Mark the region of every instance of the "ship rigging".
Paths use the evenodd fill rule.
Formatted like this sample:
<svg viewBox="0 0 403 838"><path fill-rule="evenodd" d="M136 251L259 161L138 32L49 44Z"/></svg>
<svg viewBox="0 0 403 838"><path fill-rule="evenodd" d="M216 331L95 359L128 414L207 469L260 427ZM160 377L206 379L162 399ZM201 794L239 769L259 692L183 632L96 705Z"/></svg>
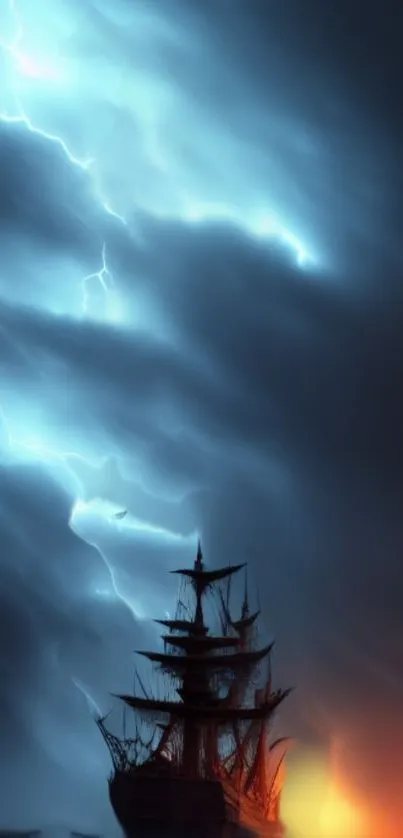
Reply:
<svg viewBox="0 0 403 838"><path fill-rule="evenodd" d="M155 620L165 630L162 636L164 651L139 652L156 667L167 686L166 697L150 696L138 676L141 693L116 695L135 714L136 730L132 737L117 737L108 730L105 717L96 721L112 756L113 772L109 782L111 804L128 838L160 836L196 835L201 838L231 838L241 834L275 838L283 834L279 808L284 761L291 740L283 738L270 743L271 722L274 712L291 691L272 688L271 663L272 644L258 646L258 611L250 612L246 583L241 615L234 620L231 611L231 580L246 566L239 564L211 571L205 566L200 542L193 567L176 570L191 600L187 609L181 595L174 619ZM214 634L206 624L207 604L215 603L221 633Z"/></svg>

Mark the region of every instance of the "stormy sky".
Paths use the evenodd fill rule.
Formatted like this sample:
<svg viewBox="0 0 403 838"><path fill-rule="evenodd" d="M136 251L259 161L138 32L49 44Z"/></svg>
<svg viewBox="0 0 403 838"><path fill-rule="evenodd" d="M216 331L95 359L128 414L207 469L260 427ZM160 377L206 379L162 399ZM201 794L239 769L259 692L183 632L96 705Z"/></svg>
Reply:
<svg viewBox="0 0 403 838"><path fill-rule="evenodd" d="M93 723L86 693L106 712L112 693L132 688L132 650L157 641L150 619L171 610L177 582L164 571L192 560L200 533L208 563L250 560L252 594L258 586L266 630L276 635L275 669L279 684L297 686L281 719L284 729L328 760L337 748L338 770L350 797L372 812L373 838L395 838L403 768L403 612L402 435L403 313L401 237L401 13L390 3L322 0L192 0L2 0L0 14L0 532L1 540L0 675L0 826L35 827L63 822L78 830L113 830L105 783L110 761ZM123 507L130 513L120 522L112 516Z"/></svg>

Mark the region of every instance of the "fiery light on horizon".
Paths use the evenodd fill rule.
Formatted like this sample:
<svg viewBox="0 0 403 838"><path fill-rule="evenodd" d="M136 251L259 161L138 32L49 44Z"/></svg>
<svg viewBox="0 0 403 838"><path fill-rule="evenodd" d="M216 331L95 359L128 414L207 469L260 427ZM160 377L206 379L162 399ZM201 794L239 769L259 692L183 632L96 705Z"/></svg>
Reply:
<svg viewBox="0 0 403 838"><path fill-rule="evenodd" d="M356 838L364 836L364 823L362 815L358 807L349 801L343 791L331 780L329 786L324 802L320 810L318 826L320 838L340 838L344 836L351 838Z"/></svg>
<svg viewBox="0 0 403 838"><path fill-rule="evenodd" d="M356 803L341 783L332 765L332 753L329 765L321 753L303 751L290 766L287 782L284 789L282 811L283 817L289 831L290 838L369 838L368 827L368 817L361 804Z"/></svg>

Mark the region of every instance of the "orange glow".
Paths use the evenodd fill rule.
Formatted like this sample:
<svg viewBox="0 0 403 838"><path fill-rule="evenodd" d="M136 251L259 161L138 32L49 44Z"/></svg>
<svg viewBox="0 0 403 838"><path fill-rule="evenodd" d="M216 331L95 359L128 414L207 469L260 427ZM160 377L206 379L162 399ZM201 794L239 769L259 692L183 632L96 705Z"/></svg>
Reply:
<svg viewBox="0 0 403 838"><path fill-rule="evenodd" d="M341 788L336 777L332 776L332 771L321 756L314 752L302 754L290 763L287 781L284 788L282 799L282 816L288 828L290 838L366 838L368 822L362 808L355 804Z"/></svg>
<svg viewBox="0 0 403 838"><path fill-rule="evenodd" d="M363 819L358 810L335 788L331 784L324 802L320 810L318 823L320 836L324 838L340 838L345 836L350 838L354 838L363 835Z"/></svg>

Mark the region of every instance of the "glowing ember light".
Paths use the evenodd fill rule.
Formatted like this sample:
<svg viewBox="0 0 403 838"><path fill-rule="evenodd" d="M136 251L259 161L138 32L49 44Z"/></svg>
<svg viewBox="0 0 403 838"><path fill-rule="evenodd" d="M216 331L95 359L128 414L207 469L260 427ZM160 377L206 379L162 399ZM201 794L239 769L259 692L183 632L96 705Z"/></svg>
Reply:
<svg viewBox="0 0 403 838"><path fill-rule="evenodd" d="M355 805L341 788L322 756L315 753L300 753L294 764L290 763L287 782L283 792L282 816L288 828L290 838L338 838L366 838L368 822L365 814L360 807Z"/></svg>
<svg viewBox="0 0 403 838"><path fill-rule="evenodd" d="M319 814L319 835L323 838L342 838L343 835L347 838L358 838L358 836L362 836L364 827L363 818L359 810L344 797L343 793L331 785Z"/></svg>

